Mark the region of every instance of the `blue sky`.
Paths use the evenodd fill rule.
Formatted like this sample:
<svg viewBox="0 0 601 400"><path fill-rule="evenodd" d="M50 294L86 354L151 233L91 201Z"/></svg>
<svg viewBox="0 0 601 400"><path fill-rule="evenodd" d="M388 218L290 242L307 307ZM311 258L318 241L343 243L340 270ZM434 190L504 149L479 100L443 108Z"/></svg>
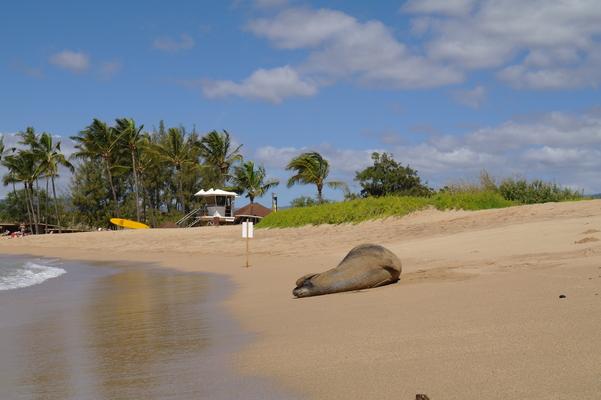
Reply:
<svg viewBox="0 0 601 400"><path fill-rule="evenodd" d="M95 117L110 121L126 115L150 128L163 119L169 125L195 126L199 132L227 129L243 147L245 156L265 165L270 175L285 181L289 174L282 168L291 157L308 149L320 151L331 161L332 177L352 183L354 172L369 164L371 151L391 151L396 159L417 169L426 181L436 187L457 181L474 179L483 168L500 178L508 176L539 177L591 193L601 191L599 172L601 165L601 9L597 1L493 1L489 0L353 1L234 0L230 1L153 1L137 2L26 1L5 3L0 31L0 133L11 143L14 133L28 126L64 137L63 148L70 150L69 137L85 127ZM300 194L313 194L313 187L287 188L283 184L276 189L283 204ZM341 193L327 192L329 198L341 198Z"/></svg>

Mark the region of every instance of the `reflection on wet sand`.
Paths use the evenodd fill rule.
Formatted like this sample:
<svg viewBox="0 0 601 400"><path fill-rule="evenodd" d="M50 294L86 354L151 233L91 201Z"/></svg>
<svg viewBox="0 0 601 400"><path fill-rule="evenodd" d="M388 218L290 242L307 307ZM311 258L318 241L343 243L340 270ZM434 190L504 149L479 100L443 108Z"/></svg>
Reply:
<svg viewBox="0 0 601 400"><path fill-rule="evenodd" d="M94 361L93 375L103 398L160 398L176 385L182 391L182 385L194 386L198 379L193 377L194 370L183 370L176 365L187 366L186 360L198 353L207 343L206 326L203 321L199 303L203 296L204 281L197 276L178 274L157 273L149 274L141 270L131 270L104 278L95 288L89 304L82 309L88 330L87 336L90 340L88 346Z"/></svg>
<svg viewBox="0 0 601 400"><path fill-rule="evenodd" d="M61 322L58 315L48 315L27 325L19 338L26 357L23 374L21 374L19 384L32 399L59 400L69 398L71 394L68 382L69 374L66 356L66 348L65 337L61 335Z"/></svg>
<svg viewBox="0 0 601 400"><path fill-rule="evenodd" d="M170 273L137 269L130 269L97 279L83 295L64 297L69 301L55 302L50 306L42 304L33 315L34 319L11 329L11 335L17 348L10 352L12 356L9 367L16 386L14 393L20 399L157 399L172 398L179 399L202 398L202 379L194 367L202 357L202 349L208 345L208 330L201 305L206 292L206 278L201 275Z"/></svg>

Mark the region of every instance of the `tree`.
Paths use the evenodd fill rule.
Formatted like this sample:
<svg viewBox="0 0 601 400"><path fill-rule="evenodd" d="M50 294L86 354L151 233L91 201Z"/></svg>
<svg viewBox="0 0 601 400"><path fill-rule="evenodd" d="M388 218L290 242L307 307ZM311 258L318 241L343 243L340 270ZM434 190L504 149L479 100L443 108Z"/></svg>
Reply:
<svg viewBox="0 0 601 400"><path fill-rule="evenodd" d="M28 221L29 217L29 211L28 204L22 200L26 193L22 193L23 189L18 191L8 192L6 196L3 200L0 200L0 221L14 222L16 223Z"/></svg>
<svg viewBox="0 0 601 400"><path fill-rule="evenodd" d="M232 150L230 136L227 131L223 130L223 132L212 131L206 134L200 141L199 145L201 157L204 159L207 167L215 170L217 177L216 184L223 188L230 177L230 169L236 161L242 161L242 156L239 151L242 146L241 144Z"/></svg>
<svg viewBox="0 0 601 400"><path fill-rule="evenodd" d="M404 195L427 196L431 194L432 190L421 182L421 180L416 171L408 166L405 167L395 161L391 154L374 152L371 157L374 164L356 173L355 181L358 181L362 188L361 193L362 197L393 195Z"/></svg>
<svg viewBox="0 0 601 400"><path fill-rule="evenodd" d="M0 162L1 162L5 152L4 136L0 136Z"/></svg>
<svg viewBox="0 0 601 400"><path fill-rule="evenodd" d="M31 173L30 191L32 206L32 211L35 215L34 221L35 227L35 233L39 235L39 224L41 221L39 190L39 179L42 175L42 172L40 168L41 161L36 151L39 145L39 137L35 132L34 127L27 127L25 131L22 131L17 134L21 139L18 143L28 148L19 150L19 158L27 159L28 163L27 166L33 168L33 171L27 171ZM35 183L35 191L33 185L34 181Z"/></svg>
<svg viewBox="0 0 601 400"><path fill-rule="evenodd" d="M36 171L37 169L34 156L31 152L21 150L16 154L12 154L4 158L2 164L10 171L3 178L3 183L5 186L9 184L22 183L24 186L25 197L30 227L35 227L35 234L39 233L38 224L38 220L36 214L33 200L34 194L33 187L33 183L37 178Z"/></svg>
<svg viewBox="0 0 601 400"><path fill-rule="evenodd" d="M257 197L262 197L269 189L278 185L280 180L275 179L265 180L266 176L265 168L262 165L255 169L255 165L253 161L247 161L235 168L233 179L234 184L238 190L245 192L251 203L254 203L254 199Z"/></svg>
<svg viewBox="0 0 601 400"><path fill-rule="evenodd" d="M113 208L116 214L119 215L119 208L116 189L113 178L113 173L118 166L116 162L118 158L117 155L118 149L116 146L119 138L114 128L110 127L105 123L95 118L92 123L79 133L79 135L70 138L77 143L75 148L79 150L72 155L76 158L101 161L103 165L112 195L113 201Z"/></svg>
<svg viewBox="0 0 601 400"><path fill-rule="evenodd" d="M197 164L197 144L189 138L186 138L185 131L180 128L169 128L166 136L161 143L152 145L151 148L162 162L175 170L177 185L177 193L176 197L179 197L179 201L181 205L182 211L186 212L185 201L183 194L183 189L184 171L185 167Z"/></svg>
<svg viewBox="0 0 601 400"><path fill-rule="evenodd" d="M138 169L136 159L136 155L142 140L141 132L144 126L136 127L135 121L132 119L123 118L116 120L116 129L120 137L128 147L131 157L133 177L134 177L134 187L136 206L136 213L137 219L139 222L141 217L140 210L139 192Z"/></svg>
<svg viewBox="0 0 601 400"><path fill-rule="evenodd" d="M71 199L77 216L77 220L81 221L88 227L106 227L109 225L110 213L110 190L106 184L106 178L103 174L103 169L98 168L96 161L87 159L79 164L71 180Z"/></svg>
<svg viewBox="0 0 601 400"><path fill-rule="evenodd" d="M59 176L58 171L59 165L67 168L72 172L74 172L74 168L61 151L61 142L59 141L53 144L53 136L47 133L42 133L35 148L36 157L40 160L39 170L46 178L46 194L48 194L48 180L50 180L52 185L53 199L56 222L59 228L59 232L62 232L57 200L55 185L55 178Z"/></svg>
<svg viewBox="0 0 601 400"><path fill-rule="evenodd" d="M343 182L339 181L326 181L329 174L329 162L316 152L309 152L301 154L290 161L286 168L288 170L293 170L297 173L288 180L287 186L290 187L298 183L303 184L314 184L317 189L317 198L319 203L323 203L323 197L322 193L324 185L334 189L346 189L347 185Z"/></svg>

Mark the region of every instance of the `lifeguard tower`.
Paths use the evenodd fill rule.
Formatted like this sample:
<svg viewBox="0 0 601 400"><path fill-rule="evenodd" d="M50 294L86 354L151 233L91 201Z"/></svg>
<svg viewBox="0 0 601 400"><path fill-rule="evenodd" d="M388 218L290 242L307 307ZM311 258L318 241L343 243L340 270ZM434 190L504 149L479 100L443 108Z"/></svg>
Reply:
<svg viewBox="0 0 601 400"><path fill-rule="evenodd" d="M199 225L210 225L229 224L234 223L234 199L239 196L234 192L211 188L207 190L202 189L194 195L204 199L204 204L199 208L192 211L177 222L178 227L191 227Z"/></svg>

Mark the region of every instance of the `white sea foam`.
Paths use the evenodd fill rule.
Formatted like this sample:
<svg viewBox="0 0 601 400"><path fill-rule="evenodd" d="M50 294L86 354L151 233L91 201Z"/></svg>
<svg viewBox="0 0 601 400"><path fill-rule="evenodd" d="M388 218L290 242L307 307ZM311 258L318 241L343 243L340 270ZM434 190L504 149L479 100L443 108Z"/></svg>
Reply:
<svg viewBox="0 0 601 400"><path fill-rule="evenodd" d="M31 262L26 262L22 264L10 266L6 265L0 265L0 291L5 290L21 288L39 284L49 279L54 278L66 273L66 270L61 268L38 264Z"/></svg>

